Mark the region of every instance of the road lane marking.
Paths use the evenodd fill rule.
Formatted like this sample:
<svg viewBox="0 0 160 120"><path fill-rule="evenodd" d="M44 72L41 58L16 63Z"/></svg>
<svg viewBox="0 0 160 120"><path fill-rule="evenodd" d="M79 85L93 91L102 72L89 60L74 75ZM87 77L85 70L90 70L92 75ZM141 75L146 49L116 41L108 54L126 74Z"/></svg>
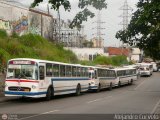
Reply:
<svg viewBox="0 0 160 120"><path fill-rule="evenodd" d="M145 80L139 84L135 89L134 87L134 90L138 90L136 89L138 88L145 83Z"/></svg>
<svg viewBox="0 0 160 120"><path fill-rule="evenodd" d="M86 102L89 103L91 103L99 101L105 99L107 99L113 96L108 96L106 97L100 98L90 101Z"/></svg>
<svg viewBox="0 0 160 120"><path fill-rule="evenodd" d="M160 99L154 107L152 111L151 110L151 114L153 114L157 111L156 110L160 104Z"/></svg>
<svg viewBox="0 0 160 120"><path fill-rule="evenodd" d="M91 100L93 101L89 101L86 103L90 103L94 102L99 101L103 98L98 98L100 99Z"/></svg>
<svg viewBox="0 0 160 120"><path fill-rule="evenodd" d="M61 111L59 110L52 110L54 111L50 111L39 114L26 117L18 119L18 120L22 120L31 118L43 115L56 112Z"/></svg>

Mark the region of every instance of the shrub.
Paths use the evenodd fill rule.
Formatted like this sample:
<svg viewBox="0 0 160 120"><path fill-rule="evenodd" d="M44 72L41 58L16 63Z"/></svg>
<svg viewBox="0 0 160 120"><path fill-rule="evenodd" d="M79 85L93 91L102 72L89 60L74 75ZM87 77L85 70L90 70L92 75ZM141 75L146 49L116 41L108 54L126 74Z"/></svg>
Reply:
<svg viewBox="0 0 160 120"><path fill-rule="evenodd" d="M0 28L0 38L6 38L7 36L7 34L5 30L1 30Z"/></svg>
<svg viewBox="0 0 160 120"><path fill-rule="evenodd" d="M105 65L111 65L112 63L112 62L111 58L104 56L97 56L93 62L96 64Z"/></svg>

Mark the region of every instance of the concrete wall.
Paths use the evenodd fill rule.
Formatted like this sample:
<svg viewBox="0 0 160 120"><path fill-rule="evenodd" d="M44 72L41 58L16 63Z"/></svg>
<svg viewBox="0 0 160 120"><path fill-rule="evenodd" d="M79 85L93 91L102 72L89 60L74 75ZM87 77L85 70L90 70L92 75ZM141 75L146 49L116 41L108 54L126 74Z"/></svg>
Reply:
<svg viewBox="0 0 160 120"><path fill-rule="evenodd" d="M51 39L53 38L53 23L52 19L53 21L52 17L47 16L43 15L42 16L42 22L43 20L42 24L43 30L42 28L43 32L42 30L42 36L46 38Z"/></svg>
<svg viewBox="0 0 160 120"><path fill-rule="evenodd" d="M2 2L0 2L0 29L3 29L11 32L15 32L20 35L26 34L29 33L37 34L41 35L46 38L51 39L53 35L53 28L52 23L53 25L52 19L53 21L52 16L45 14L45 13L34 10L32 12L30 9L26 8L20 7L6 3Z"/></svg>
<svg viewBox="0 0 160 120"><path fill-rule="evenodd" d="M132 48L131 59L132 61L139 62L141 61L141 54L142 54L140 49L138 48Z"/></svg>
<svg viewBox="0 0 160 120"><path fill-rule="evenodd" d="M95 55L99 55L97 54L101 55L108 56L108 54L104 53L104 49L102 48L66 48L64 49L68 49L74 52L79 60L89 60L89 56L95 57L93 56Z"/></svg>
<svg viewBox="0 0 160 120"><path fill-rule="evenodd" d="M141 52L139 48L132 48L132 54L139 55L137 54L141 54Z"/></svg>
<svg viewBox="0 0 160 120"><path fill-rule="evenodd" d="M28 29L30 33L41 35L41 15L33 12L30 12L29 15L29 29Z"/></svg>
<svg viewBox="0 0 160 120"><path fill-rule="evenodd" d="M131 55L131 60L137 62L141 61L140 60L140 55Z"/></svg>

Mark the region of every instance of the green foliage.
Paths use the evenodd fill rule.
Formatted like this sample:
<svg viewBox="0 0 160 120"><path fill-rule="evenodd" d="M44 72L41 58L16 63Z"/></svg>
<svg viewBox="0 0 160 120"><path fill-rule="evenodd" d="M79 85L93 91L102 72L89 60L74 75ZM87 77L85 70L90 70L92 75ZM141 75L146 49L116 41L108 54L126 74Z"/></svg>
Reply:
<svg viewBox="0 0 160 120"><path fill-rule="evenodd" d="M95 14L91 12L88 8L88 6L91 6L99 10L103 9L104 7L106 10L107 6L106 0L79 0L79 2L78 6L81 10L81 11L77 13L70 25L71 28L76 27L80 29L81 27L81 25L83 21L87 21L88 17L92 18L96 15ZM57 11L57 9L58 11L61 6L63 6L66 11L70 11L71 9L70 1L68 0L49 0L48 3L50 3L52 7L51 8ZM34 0L34 1L31 5L31 7L34 7L39 5L39 3L45 1L43 0Z"/></svg>
<svg viewBox="0 0 160 120"><path fill-rule="evenodd" d="M123 65L130 64L127 60L126 56L115 56L111 57L101 56L100 55L98 56L92 61L81 61L79 62L80 64L92 66L97 65L106 65L119 66Z"/></svg>
<svg viewBox="0 0 160 120"><path fill-rule="evenodd" d="M112 63L112 62L111 58L104 56L97 56L93 62L94 62L94 64L107 65L113 64Z"/></svg>
<svg viewBox="0 0 160 120"><path fill-rule="evenodd" d="M139 48L144 50L145 54L148 56L149 56L154 59L160 59L160 20L160 7L159 0L140 0L137 5L137 11L135 11L128 27L127 30L123 31L121 30L117 32L116 37L116 38L120 38L123 42L126 42L130 44L130 45L134 45L135 42Z"/></svg>
<svg viewBox="0 0 160 120"><path fill-rule="evenodd" d="M54 44L54 43L47 40L38 35L29 34L18 37L18 36L13 35L15 36L7 37L4 39L0 37L0 64L6 65L7 60L11 59L12 58L33 58L49 60L53 61L57 61L75 63L78 61L76 56L71 51L63 49L63 47L62 45ZM0 34L1 36L1 32L0 30Z"/></svg>
<svg viewBox="0 0 160 120"><path fill-rule="evenodd" d="M7 35L6 31L0 29L0 38L6 38L7 36Z"/></svg>
<svg viewBox="0 0 160 120"><path fill-rule="evenodd" d="M5 66L7 62L7 61L10 57L10 54L4 50L5 49L0 48L0 64L1 66Z"/></svg>
<svg viewBox="0 0 160 120"><path fill-rule="evenodd" d="M94 66L95 65L93 61L92 61L82 60L84 61L79 61L79 64L91 66Z"/></svg>
<svg viewBox="0 0 160 120"><path fill-rule="evenodd" d="M19 38L18 34L15 32L13 32L11 36L13 38Z"/></svg>
<svg viewBox="0 0 160 120"><path fill-rule="evenodd" d="M115 66L117 66L129 64L127 60L126 56L114 56L110 59L112 59L112 64Z"/></svg>

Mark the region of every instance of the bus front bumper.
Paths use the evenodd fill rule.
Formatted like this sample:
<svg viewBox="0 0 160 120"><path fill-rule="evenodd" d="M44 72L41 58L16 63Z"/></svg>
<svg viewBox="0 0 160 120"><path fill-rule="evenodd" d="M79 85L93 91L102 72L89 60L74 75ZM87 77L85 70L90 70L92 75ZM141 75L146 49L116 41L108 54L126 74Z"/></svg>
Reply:
<svg viewBox="0 0 160 120"><path fill-rule="evenodd" d="M22 97L20 96L24 97L22 96L27 97L32 97L36 98L41 97L45 97L47 92L30 92L16 91L5 91L4 94L5 92L5 96L15 96Z"/></svg>

